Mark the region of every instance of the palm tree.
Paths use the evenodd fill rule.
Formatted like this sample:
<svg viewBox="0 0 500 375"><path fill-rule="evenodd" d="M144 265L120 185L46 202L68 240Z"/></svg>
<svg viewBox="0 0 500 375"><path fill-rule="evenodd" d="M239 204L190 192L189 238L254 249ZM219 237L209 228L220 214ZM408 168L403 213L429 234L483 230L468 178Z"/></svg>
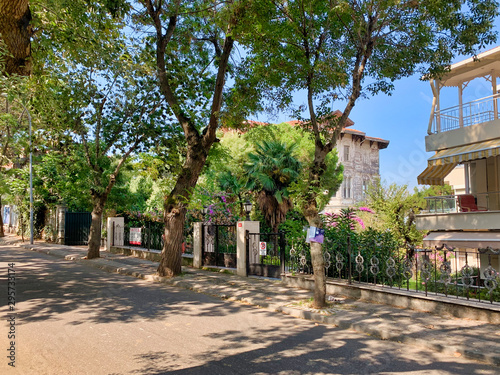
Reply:
<svg viewBox="0 0 500 375"><path fill-rule="evenodd" d="M292 203L289 197L289 193L288 189L293 182L297 180L301 169L301 163L294 155L297 144L286 145L288 144L278 141L263 141L256 144L256 148L255 153L248 153L248 162L244 165L244 169L248 177L247 188L256 193L256 201L263 214L266 221L273 231L277 232L279 224L285 220L286 213L292 208Z"/></svg>

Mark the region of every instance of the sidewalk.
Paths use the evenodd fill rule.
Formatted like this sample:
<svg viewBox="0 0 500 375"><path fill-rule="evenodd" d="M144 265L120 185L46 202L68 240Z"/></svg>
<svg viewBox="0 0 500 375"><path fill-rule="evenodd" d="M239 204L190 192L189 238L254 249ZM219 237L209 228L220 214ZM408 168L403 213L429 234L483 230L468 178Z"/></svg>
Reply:
<svg viewBox="0 0 500 375"><path fill-rule="evenodd" d="M86 247L75 247L37 242L33 245L22 243L14 237L8 236L0 239L0 245L13 245L25 249L43 253L114 273L122 274L186 289L224 299L252 305L272 311L356 331L384 339L427 348L450 355L476 360L500 367L500 326L477 321L435 315L411 310L347 299L337 296L329 296L331 302L329 308L324 310L314 310L307 306L312 297L311 291L284 286L280 281L253 277L245 278L230 274L200 270L191 268L183 268L183 275L172 279L163 278L155 275L157 263L145 260L109 253L102 250L101 258L92 260L82 259L86 254Z"/></svg>

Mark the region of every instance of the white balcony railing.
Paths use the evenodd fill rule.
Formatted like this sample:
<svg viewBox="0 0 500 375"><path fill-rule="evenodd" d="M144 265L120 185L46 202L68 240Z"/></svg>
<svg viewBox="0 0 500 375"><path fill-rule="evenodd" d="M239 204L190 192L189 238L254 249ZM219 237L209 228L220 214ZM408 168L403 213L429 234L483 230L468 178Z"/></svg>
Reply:
<svg viewBox="0 0 500 375"><path fill-rule="evenodd" d="M431 134L434 134L486 122L498 119L498 113L500 94L496 94L488 97L483 98L457 106L437 111L434 114L431 130Z"/></svg>

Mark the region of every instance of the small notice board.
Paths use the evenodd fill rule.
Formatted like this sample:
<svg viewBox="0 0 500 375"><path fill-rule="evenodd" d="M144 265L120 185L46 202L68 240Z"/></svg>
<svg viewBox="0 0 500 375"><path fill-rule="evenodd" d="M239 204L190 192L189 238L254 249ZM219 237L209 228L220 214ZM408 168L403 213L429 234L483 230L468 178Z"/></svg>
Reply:
<svg viewBox="0 0 500 375"><path fill-rule="evenodd" d="M143 228L130 228L130 232L129 243L132 245L141 245L141 229Z"/></svg>
<svg viewBox="0 0 500 375"><path fill-rule="evenodd" d="M259 242L259 254L262 256L266 256L267 254L267 243L265 242Z"/></svg>

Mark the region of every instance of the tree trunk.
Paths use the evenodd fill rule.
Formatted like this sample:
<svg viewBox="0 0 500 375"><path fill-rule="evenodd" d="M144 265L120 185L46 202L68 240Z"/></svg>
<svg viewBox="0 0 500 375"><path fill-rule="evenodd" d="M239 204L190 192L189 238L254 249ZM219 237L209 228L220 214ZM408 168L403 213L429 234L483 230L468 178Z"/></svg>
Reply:
<svg viewBox="0 0 500 375"><path fill-rule="evenodd" d="M182 258L182 244L184 236L184 227L186 215L186 208L181 206L177 206L171 208L165 219L165 228L164 232L165 238L161 260L157 271L160 276L172 277L181 274Z"/></svg>
<svg viewBox="0 0 500 375"><path fill-rule="evenodd" d="M319 243L311 242L310 247L311 251L311 258L314 274L314 296L313 307L319 309L326 307L326 285L325 264L322 249L322 244Z"/></svg>
<svg viewBox="0 0 500 375"><path fill-rule="evenodd" d="M88 252L87 257L88 259L99 258L100 256L101 234L101 230L102 216L105 203L106 199L103 197L97 197L93 199L93 208L91 216L91 223L88 244Z"/></svg>
<svg viewBox="0 0 500 375"><path fill-rule="evenodd" d="M26 76L30 75L32 70L31 55L31 38L33 34L32 25L30 24L32 19L28 0L0 0L0 44L4 44L9 54L4 57L5 65L3 68L3 73L8 75L15 74Z"/></svg>
<svg viewBox="0 0 500 375"><path fill-rule="evenodd" d="M322 250L322 244L319 243L311 242L310 245L311 260L314 274L314 296L313 307L319 309L326 307L326 286L325 263ZM322 222L317 207L316 200L310 202L306 211L305 216L310 226L322 227Z"/></svg>
<svg viewBox="0 0 500 375"><path fill-rule="evenodd" d="M165 239L160 263L157 271L160 276L172 277L181 274L182 248L182 244L184 236L184 226L186 218L187 206L193 190L196 185L207 157L207 153L199 147L191 147L181 173L174 188L165 201L164 206Z"/></svg>
<svg viewBox="0 0 500 375"><path fill-rule="evenodd" d="M4 231L3 220L3 216L1 194L0 197L0 230L0 237L4 237L5 236Z"/></svg>

